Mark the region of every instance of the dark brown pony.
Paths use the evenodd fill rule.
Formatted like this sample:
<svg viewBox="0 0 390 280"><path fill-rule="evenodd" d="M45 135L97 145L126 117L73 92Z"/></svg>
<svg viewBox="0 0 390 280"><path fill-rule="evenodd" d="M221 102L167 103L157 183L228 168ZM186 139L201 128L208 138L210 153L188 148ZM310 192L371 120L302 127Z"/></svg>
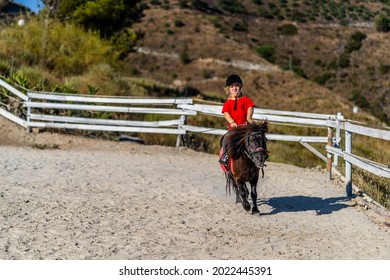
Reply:
<svg viewBox="0 0 390 280"><path fill-rule="evenodd" d="M268 124L265 119L262 123L249 125L230 130L225 136L229 158L230 160L229 167L226 173L226 186L229 193L232 185L236 195L236 203L241 201L244 209L248 212L251 208L249 201L248 203L249 192L245 182L249 182L251 186L252 214L260 213L257 206L257 190L256 190L259 177L259 170L262 169L262 176L264 176L263 168L265 167L265 162L268 157L268 153L266 145L267 139L265 135L268 131Z"/></svg>

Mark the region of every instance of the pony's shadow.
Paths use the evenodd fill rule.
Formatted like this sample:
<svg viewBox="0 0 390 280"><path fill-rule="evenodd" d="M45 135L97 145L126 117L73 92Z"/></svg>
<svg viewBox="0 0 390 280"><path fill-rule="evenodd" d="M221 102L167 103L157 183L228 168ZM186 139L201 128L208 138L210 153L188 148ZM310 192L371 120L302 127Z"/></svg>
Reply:
<svg viewBox="0 0 390 280"><path fill-rule="evenodd" d="M347 197L335 197L327 198L304 196L287 196L285 197L276 197L264 200L265 199L258 199L257 203L259 207L262 203L268 205L272 210L268 212L262 212L262 215L271 215L283 212L294 212L311 211L315 211L317 215L325 215L351 206L346 203L351 199Z"/></svg>

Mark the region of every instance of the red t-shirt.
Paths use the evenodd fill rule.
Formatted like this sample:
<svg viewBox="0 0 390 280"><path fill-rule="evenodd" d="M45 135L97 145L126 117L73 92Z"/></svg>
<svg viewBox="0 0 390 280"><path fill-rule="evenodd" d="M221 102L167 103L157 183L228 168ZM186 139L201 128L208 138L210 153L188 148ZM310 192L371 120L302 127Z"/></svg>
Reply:
<svg viewBox="0 0 390 280"><path fill-rule="evenodd" d="M234 106L235 100L229 99L225 102L222 109L222 113L228 112L233 119L236 123L237 125L241 125L246 124L247 120L246 121L247 113L248 109L256 106L250 98L246 96L242 96L237 99L237 110L234 110ZM230 123L229 126L230 128Z"/></svg>

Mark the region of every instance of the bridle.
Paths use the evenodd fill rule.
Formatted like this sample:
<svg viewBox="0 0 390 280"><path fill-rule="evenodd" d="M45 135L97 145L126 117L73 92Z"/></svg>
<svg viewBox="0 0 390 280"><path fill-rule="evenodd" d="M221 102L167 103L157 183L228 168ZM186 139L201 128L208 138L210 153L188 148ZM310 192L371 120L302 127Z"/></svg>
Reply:
<svg viewBox="0 0 390 280"><path fill-rule="evenodd" d="M265 146L264 139L267 140L266 139L263 132L250 132L246 137L245 147L245 151L244 151L248 158L252 160L254 163L255 159L255 155L258 153L264 153L264 152L268 154L268 151L263 147ZM250 138L257 135L261 135L265 138L260 140L260 146L252 150L250 146ZM263 165L259 168L262 170L262 178L264 178L264 167L266 166L263 161L262 164Z"/></svg>

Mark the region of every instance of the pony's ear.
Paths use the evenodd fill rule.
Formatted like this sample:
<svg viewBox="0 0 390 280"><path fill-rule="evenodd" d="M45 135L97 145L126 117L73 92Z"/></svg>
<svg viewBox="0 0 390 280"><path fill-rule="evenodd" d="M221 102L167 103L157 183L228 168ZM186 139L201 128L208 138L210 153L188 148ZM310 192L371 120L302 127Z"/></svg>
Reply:
<svg viewBox="0 0 390 280"><path fill-rule="evenodd" d="M259 125L260 126L262 131L265 133L269 132L268 131L268 121L267 119L263 119Z"/></svg>

